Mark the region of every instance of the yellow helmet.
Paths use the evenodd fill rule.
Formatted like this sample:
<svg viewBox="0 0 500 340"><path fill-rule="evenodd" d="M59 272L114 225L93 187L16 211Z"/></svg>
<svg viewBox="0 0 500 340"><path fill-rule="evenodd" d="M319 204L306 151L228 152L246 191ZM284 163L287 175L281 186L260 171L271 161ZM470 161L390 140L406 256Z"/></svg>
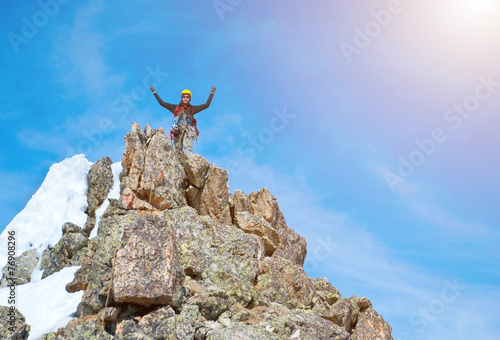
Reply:
<svg viewBox="0 0 500 340"><path fill-rule="evenodd" d="M181 92L181 96L184 94L189 94L190 98L192 96L190 91L186 89Z"/></svg>

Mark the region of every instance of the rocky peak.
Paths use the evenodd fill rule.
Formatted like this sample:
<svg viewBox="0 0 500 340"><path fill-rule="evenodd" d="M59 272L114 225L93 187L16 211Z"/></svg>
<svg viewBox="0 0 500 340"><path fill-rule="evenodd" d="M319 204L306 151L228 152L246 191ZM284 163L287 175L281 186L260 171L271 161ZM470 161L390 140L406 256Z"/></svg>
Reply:
<svg viewBox="0 0 500 340"><path fill-rule="evenodd" d="M66 288L68 292L85 291L73 321L56 333L45 334L44 339L209 339L391 339L391 328L373 308L369 300L353 296L347 299L325 278L310 278L303 270L307 241L288 226L276 200L267 188L249 194L236 190L234 195L229 192L227 171L216 166L199 155L186 156L176 152L162 128L155 130L148 126L143 131L135 122L126 137L122 165L120 198L113 200L100 220L96 237L88 239L88 228L65 224L62 240L45 255L48 275L67 265L82 265ZM101 170L89 175L88 212L90 224L97 208L103 203L102 193L109 191L109 160L96 162Z"/></svg>

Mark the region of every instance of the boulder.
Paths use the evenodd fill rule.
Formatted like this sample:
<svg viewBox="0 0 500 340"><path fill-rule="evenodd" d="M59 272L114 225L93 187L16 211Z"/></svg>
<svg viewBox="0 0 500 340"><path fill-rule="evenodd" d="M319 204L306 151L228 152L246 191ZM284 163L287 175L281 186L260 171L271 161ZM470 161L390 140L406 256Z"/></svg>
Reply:
<svg viewBox="0 0 500 340"><path fill-rule="evenodd" d="M313 310L316 314L324 318L333 322L341 327L348 332L351 332L353 328L358 320L359 312L359 308L348 299L341 299L331 305L325 302L315 304Z"/></svg>
<svg viewBox="0 0 500 340"><path fill-rule="evenodd" d="M229 196L230 198L228 183L228 171L217 167L214 163L208 170L208 176L205 182L201 196L201 205L199 214L208 216L223 226L228 226L232 224L231 212L230 211Z"/></svg>
<svg viewBox="0 0 500 340"><path fill-rule="evenodd" d="M247 233L253 234L259 236L262 240L264 244L265 248L265 254L270 257L278 247L280 243L280 238L278 232L262 217L253 215L248 212L236 212L235 214L234 221L235 225Z"/></svg>
<svg viewBox="0 0 500 340"><path fill-rule="evenodd" d="M124 239L125 245L117 251L114 269L113 291L114 301L121 303L131 303L143 305L150 305L165 304L178 305L181 294L181 289L184 279L184 272L179 263L177 244L171 227L165 223L163 218L152 215L147 215L137 220L135 224L126 225Z"/></svg>
<svg viewBox="0 0 500 340"><path fill-rule="evenodd" d="M313 298L315 294L315 288L313 282L307 275L302 267L284 258L278 257L265 257L259 264L259 275L256 282L263 288L262 294L272 301L291 307L306 307L312 305Z"/></svg>
<svg viewBox="0 0 500 340"><path fill-rule="evenodd" d="M372 308L370 307L360 314L359 319L353 331L351 336L351 340L392 340L393 338L391 334L392 330L391 326Z"/></svg>
<svg viewBox="0 0 500 340"><path fill-rule="evenodd" d="M15 281L16 285L21 285L27 283L31 281L31 275L36 267L39 261L39 257L35 249L26 251L18 257L14 257L15 263ZM3 276L0 282L0 288L5 288L9 283L6 277L12 277L8 274L10 265L6 265L2 270Z"/></svg>
<svg viewBox="0 0 500 340"><path fill-rule="evenodd" d="M68 266L80 265L81 263L80 251L87 247L89 241L87 236L81 233L81 228L75 225L66 223L63 227L63 236L53 248L47 248L42 255L41 269L44 270L42 277L42 279L47 277L60 270Z"/></svg>
<svg viewBox="0 0 500 340"><path fill-rule="evenodd" d="M272 310L260 315L266 320L268 324L265 328L272 330L274 334L283 339L325 339L346 340L350 339L350 334L334 323L324 319L317 315L313 311L307 310L298 309L292 310L287 313Z"/></svg>
<svg viewBox="0 0 500 340"><path fill-rule="evenodd" d="M183 153L182 153L180 157L185 171L188 182L193 186L199 189L203 188L207 175L208 170L210 166L210 162L200 155L194 154L188 157Z"/></svg>
<svg viewBox="0 0 500 340"><path fill-rule="evenodd" d="M67 222L63 225L62 230L62 234L64 235L68 233L82 233L82 228L77 225L73 223L69 222Z"/></svg>
<svg viewBox="0 0 500 340"><path fill-rule="evenodd" d="M91 217L95 217L95 212L102 204L107 197L113 185L113 176L111 167L112 163L111 159L108 157L104 157L95 162L92 166L87 176L88 182L88 187L89 187L87 196L88 206L86 213Z"/></svg>
<svg viewBox="0 0 500 340"><path fill-rule="evenodd" d="M227 327L214 330L208 333L206 339L209 340L224 340L228 339L249 340L279 340L280 338L276 335L262 327L250 324L246 324L242 322L237 322Z"/></svg>
<svg viewBox="0 0 500 340"><path fill-rule="evenodd" d="M64 329L60 331L62 334L62 338L66 340L79 340L83 339L88 340L110 340L115 338L106 331L104 326L96 315L89 317L70 322Z"/></svg>

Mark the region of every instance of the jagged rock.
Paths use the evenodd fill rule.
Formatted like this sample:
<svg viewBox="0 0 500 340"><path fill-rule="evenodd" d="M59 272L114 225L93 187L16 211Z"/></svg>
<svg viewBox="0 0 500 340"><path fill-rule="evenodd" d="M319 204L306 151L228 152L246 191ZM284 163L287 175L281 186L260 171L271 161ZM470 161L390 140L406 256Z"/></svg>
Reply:
<svg viewBox="0 0 500 340"><path fill-rule="evenodd" d="M140 336L146 337L147 336L139 332L139 328L137 324L138 323L133 320L129 319L125 319L125 320L120 321L117 325L115 329L115 335L118 339L122 340L123 339L144 339ZM147 337L147 339L152 339L151 337Z"/></svg>
<svg viewBox="0 0 500 340"><path fill-rule="evenodd" d="M181 264L187 274L195 277L206 278L215 276L219 271L223 271L243 281L253 283L257 274L257 264L264 252L264 247L262 242L257 236L248 234L234 227L223 228L208 217L198 216L196 210L190 207L183 207L179 209L168 210L164 213L167 223L172 226L179 246L179 256Z"/></svg>
<svg viewBox="0 0 500 340"><path fill-rule="evenodd" d="M195 305L185 305L182 309L180 313L180 315L181 315L194 320L197 319L200 314L199 306Z"/></svg>
<svg viewBox="0 0 500 340"><path fill-rule="evenodd" d="M224 340L228 339L251 340L279 340L280 338L274 334L260 327L253 325L246 324L241 322L237 322L228 327L214 330L211 332L209 332L206 338L208 340Z"/></svg>
<svg viewBox="0 0 500 340"><path fill-rule="evenodd" d="M228 171L217 167L214 163L208 170L208 176L205 182L201 196L201 208L199 214L208 216L223 226L227 226L232 224L229 200L229 188L227 183L228 179Z"/></svg>
<svg viewBox="0 0 500 340"><path fill-rule="evenodd" d="M250 208L248 204L248 197L243 191L239 190L235 190L233 197L234 212L249 212Z"/></svg>
<svg viewBox="0 0 500 340"><path fill-rule="evenodd" d="M341 327L348 332L351 332L353 328L358 320L359 312L359 308L355 305L348 299L340 299L332 305L324 302L321 304L316 304L313 309L318 315L333 322Z"/></svg>
<svg viewBox="0 0 500 340"><path fill-rule="evenodd" d="M87 220L82 231L88 238L95 226L96 222L96 218L94 217L89 216L88 215Z"/></svg>
<svg viewBox="0 0 500 340"><path fill-rule="evenodd" d="M188 182L193 186L199 189L203 188L207 175L210 166L210 162L200 155L194 154L188 157L182 152L181 157L184 168Z"/></svg>
<svg viewBox="0 0 500 340"><path fill-rule="evenodd" d="M265 247L265 251L267 256L271 256L278 247L280 242L279 234L277 232L263 217L253 215L247 212L236 212L234 219L235 225L247 233L254 234L260 237L263 241Z"/></svg>
<svg viewBox="0 0 500 340"><path fill-rule="evenodd" d="M63 331L63 339L68 340L79 340L83 339L88 340L110 340L115 338L106 331L104 326L96 316L90 316L80 320L74 321L69 323Z"/></svg>
<svg viewBox="0 0 500 340"><path fill-rule="evenodd" d="M19 310L13 306L9 307L0 306L0 339L23 340L28 339L29 333L31 328L26 322L25 317L21 314Z"/></svg>
<svg viewBox="0 0 500 340"><path fill-rule="evenodd" d="M138 332L156 339L177 339L181 340L194 338L195 329L191 323L195 320L191 320L186 316L175 314L173 310L169 307L164 307L151 312L140 319L137 325L138 327Z"/></svg>
<svg viewBox="0 0 500 340"><path fill-rule="evenodd" d="M99 320L101 320L105 322L115 322L118 320L118 316L121 311L119 308L112 307L108 307L99 311L98 316Z"/></svg>
<svg viewBox="0 0 500 340"><path fill-rule="evenodd" d="M391 335L392 330L391 326L372 308L370 307L360 314L359 319L353 331L351 336L351 340L391 340L393 339Z"/></svg>
<svg viewBox="0 0 500 340"><path fill-rule="evenodd" d="M111 166L113 161L108 157L104 157L95 162L92 166L87 176L89 189L87 196L88 206L86 213L91 217L95 217L95 212L102 204L107 197L113 185L113 176Z"/></svg>
<svg viewBox="0 0 500 340"><path fill-rule="evenodd" d="M121 175L121 200L128 209L153 210L163 210L185 205L186 201L184 195L184 184L186 176L183 166L178 159L171 143L162 129L152 130L147 126L148 136L141 131L140 127L137 123L133 123L131 131L125 137L126 145L122 161L123 169Z"/></svg>
<svg viewBox="0 0 500 340"><path fill-rule="evenodd" d="M334 300L328 303L331 304L335 303L338 299L342 298L341 294L338 289L331 284L326 277L322 277L320 278L316 278L312 279L312 281L317 292L329 292Z"/></svg>
<svg viewBox="0 0 500 340"><path fill-rule="evenodd" d="M116 261L114 269L113 291L114 301L122 303L132 303L144 305L157 304L168 304L177 305L181 296L181 289L184 279L184 272L180 265L179 261L176 241L171 227L166 224L163 218L152 215L146 215L133 224L126 225L124 237L125 246L116 252Z"/></svg>
<svg viewBox="0 0 500 340"><path fill-rule="evenodd" d="M249 307L249 308L261 305L267 305L269 302L251 283L239 280L239 279L223 271L219 271L218 273L210 277L211 281L220 289L225 293L218 295L227 299L231 305L235 304L239 304L245 307Z"/></svg>
<svg viewBox="0 0 500 340"><path fill-rule="evenodd" d="M68 233L81 233L82 231L82 230L79 226L75 224L70 222L67 222L63 225L62 230L63 235L67 234Z"/></svg>
<svg viewBox="0 0 500 340"><path fill-rule="evenodd" d="M12 268L15 268L15 285L21 285L27 283L31 281L31 275L39 262L39 258L35 249L26 251L18 257L14 258L15 262L15 266ZM8 286L9 282L6 277L10 277L13 275L9 275L9 267L12 267L7 264L2 270L3 276L0 282L0 288L4 288Z"/></svg>
<svg viewBox="0 0 500 340"><path fill-rule="evenodd" d="M259 264L259 274L257 283L265 289L262 293L268 298L273 301L293 307L297 306L310 306L315 293L315 288L312 280L308 277L303 268L295 264L284 258L278 257L265 257Z"/></svg>
<svg viewBox="0 0 500 340"><path fill-rule="evenodd" d="M190 303L196 303L198 306L201 314L208 320L216 320L224 312L229 309L230 305L231 305L227 298L225 298L214 296L210 296L190 301Z"/></svg>
<svg viewBox="0 0 500 340"><path fill-rule="evenodd" d="M45 334L41 336L40 340L57 340L58 338L58 337L55 332L52 332Z"/></svg>
<svg viewBox="0 0 500 340"><path fill-rule="evenodd" d="M253 215L263 217L279 235L279 246L273 254L273 256L279 256L289 260L303 267L306 254L306 249L307 241L287 226L283 215L280 210L276 198L271 194L267 188L264 188L247 196L247 195L240 191L235 191L234 200L234 215L236 217L240 213L248 212Z"/></svg>
<svg viewBox="0 0 500 340"><path fill-rule="evenodd" d="M159 324L163 324L165 320L174 316L176 312L169 306L165 306L157 309L147 314L140 318L137 324L141 331L147 333L154 333Z"/></svg>
<svg viewBox="0 0 500 340"><path fill-rule="evenodd" d="M356 305L361 312L371 307L372 307L372 305L370 301L365 297L360 298L354 295L349 298L349 299L352 303Z"/></svg>
<svg viewBox="0 0 500 340"><path fill-rule="evenodd" d="M282 338L291 338L300 334L300 339L324 339L347 340L349 339L349 333L344 330L334 323L324 319L309 310L303 310L297 309L283 315L277 315L274 313L263 313L262 315L269 324L267 328L273 331L273 333Z"/></svg>
<svg viewBox="0 0 500 340"><path fill-rule="evenodd" d="M77 265L81 264L81 258L77 256L78 252L88 245L89 239L80 232L81 228L77 226L65 224L62 229L66 231L54 248L47 248L42 255L41 269L44 270L42 277L42 279L58 271L67 266ZM72 232L74 230L77 232Z"/></svg>

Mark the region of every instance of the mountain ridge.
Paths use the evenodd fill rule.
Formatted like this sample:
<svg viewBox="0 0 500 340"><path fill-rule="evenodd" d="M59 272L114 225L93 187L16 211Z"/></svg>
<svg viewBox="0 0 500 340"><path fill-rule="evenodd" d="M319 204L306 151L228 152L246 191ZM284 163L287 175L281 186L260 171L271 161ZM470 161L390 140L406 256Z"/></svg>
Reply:
<svg viewBox="0 0 500 340"><path fill-rule="evenodd" d="M82 299L75 313L75 319L57 332L47 333L42 339L78 339L82 337L94 339L320 339L391 339L391 328L372 307L368 299L354 296L347 299L324 278L310 279L303 269L307 241L288 226L276 200L266 187L248 195L238 189L231 195L227 183L229 173L198 155L188 156L176 152L162 129L155 130L146 125L144 131L134 122L131 130L125 137L125 150L123 155L119 197L109 199L108 194L113 186L111 159L104 158L94 163L89 171L86 215L88 220L81 226L71 223L64 223L62 236L55 246L44 251L41 261L44 278L68 266L81 266L65 289L71 293L83 291ZM109 204L96 227L96 212L106 200Z"/></svg>

